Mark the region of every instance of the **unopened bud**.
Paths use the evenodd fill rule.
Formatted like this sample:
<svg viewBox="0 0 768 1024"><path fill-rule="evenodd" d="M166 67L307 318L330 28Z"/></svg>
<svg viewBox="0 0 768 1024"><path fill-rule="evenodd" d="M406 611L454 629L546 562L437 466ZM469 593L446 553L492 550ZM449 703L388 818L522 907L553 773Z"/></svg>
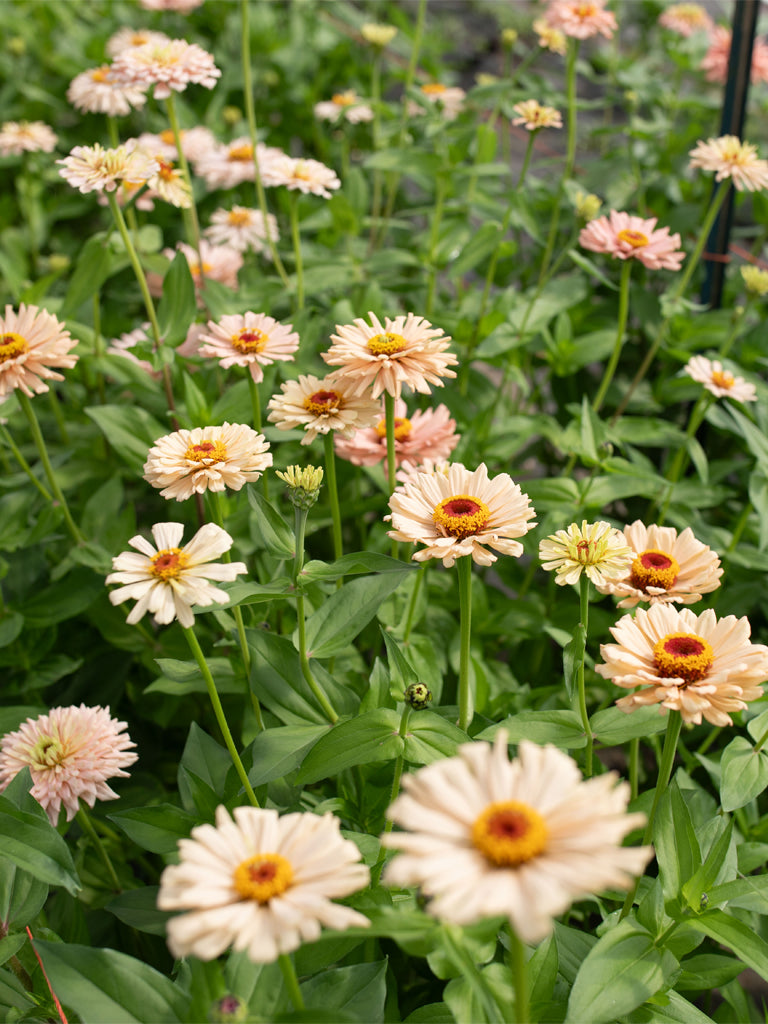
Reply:
<svg viewBox="0 0 768 1024"><path fill-rule="evenodd" d="M577 216L587 222L595 219L599 212L601 205L601 201L598 196L579 191L576 196L575 203L575 207Z"/></svg>
<svg viewBox="0 0 768 1024"><path fill-rule="evenodd" d="M755 296L762 297L768 294L768 271L759 268L755 266L741 266L741 273L747 293Z"/></svg>
<svg viewBox="0 0 768 1024"><path fill-rule="evenodd" d="M432 701L432 694L428 687L422 683L412 683L405 689L404 699L406 703L410 705L413 710L425 710Z"/></svg>
<svg viewBox="0 0 768 1024"><path fill-rule="evenodd" d="M391 25L372 23L367 23L362 26L361 31L363 38L374 46L382 48L388 45L397 33L397 28Z"/></svg>
<svg viewBox="0 0 768 1024"><path fill-rule="evenodd" d="M218 999L212 1006L209 1012L209 1021L213 1024L241 1024L247 1020L248 1012L247 1004L237 996L230 994Z"/></svg>
<svg viewBox="0 0 768 1024"><path fill-rule="evenodd" d="M9 52L16 56L21 56L25 54L27 47L25 39L19 36L12 36L6 40L6 47Z"/></svg>
<svg viewBox="0 0 768 1024"><path fill-rule="evenodd" d="M239 122L242 118L243 114L241 109L236 106L225 106L222 111L222 118L226 124L233 125Z"/></svg>
<svg viewBox="0 0 768 1024"><path fill-rule="evenodd" d="M512 28L505 28L502 32L501 38L503 46L507 47L511 49L514 45L518 38L518 32Z"/></svg>
<svg viewBox="0 0 768 1024"><path fill-rule="evenodd" d="M276 471L278 476L287 484L290 490L289 497L294 506L306 510L312 507L317 500L323 477L323 469L310 466L303 468L295 465L288 467L285 472Z"/></svg>

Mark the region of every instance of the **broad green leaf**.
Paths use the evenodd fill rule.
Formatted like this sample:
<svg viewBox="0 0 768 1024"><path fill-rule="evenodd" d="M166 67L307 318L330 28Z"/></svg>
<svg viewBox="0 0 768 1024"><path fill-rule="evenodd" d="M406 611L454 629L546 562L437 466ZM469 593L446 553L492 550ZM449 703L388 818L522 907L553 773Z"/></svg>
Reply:
<svg viewBox="0 0 768 1024"><path fill-rule="evenodd" d="M412 683L419 681L418 674L399 644L389 632L382 627L381 633L385 643L390 678L394 694L395 689L404 690Z"/></svg>
<svg viewBox="0 0 768 1024"><path fill-rule="evenodd" d="M509 743L516 744L525 738L539 744L551 743L562 748L580 748L586 745L586 739L580 717L574 712L569 710L554 710L550 711L523 711L506 719L501 724L491 726L481 732L476 739L491 740L500 727L507 732Z"/></svg>
<svg viewBox="0 0 768 1024"><path fill-rule="evenodd" d="M451 276L459 276L466 273L476 267L480 262L489 257L497 246L501 235L500 225L489 222L479 227L472 235L467 244L463 246L457 258L451 262L449 267Z"/></svg>
<svg viewBox="0 0 768 1024"><path fill-rule="evenodd" d="M413 711L408 721L404 754L406 761L416 764L428 764L445 757L453 756L460 745L466 743L468 739L466 733L451 722L437 714L428 710Z"/></svg>
<svg viewBox="0 0 768 1024"><path fill-rule="evenodd" d="M653 936L636 921L625 919L601 937L585 959L576 978L569 1000L566 1022L577 1024L588 1021L592 1024L607 1024L638 1007L662 988L678 967L677 961L669 952L656 949Z"/></svg>
<svg viewBox="0 0 768 1024"><path fill-rule="evenodd" d="M728 982L743 972L744 966L741 962L733 958L715 954L700 954L681 961L681 973L675 984L675 988L680 991L691 991L698 992L716 988Z"/></svg>
<svg viewBox="0 0 768 1024"><path fill-rule="evenodd" d="M702 894L708 891L716 880L728 853L732 838L733 824L731 820L725 821L718 819L722 824L720 834L713 843L701 866L683 885L681 893L688 905L694 912L698 913L701 904Z"/></svg>
<svg viewBox="0 0 768 1024"><path fill-rule="evenodd" d="M308 652L311 657L329 658L342 652L375 615L379 607L400 584L405 574L411 571L411 567L404 563L402 573L390 572L384 574L353 579L345 584L328 598L306 621L306 639Z"/></svg>
<svg viewBox="0 0 768 1024"><path fill-rule="evenodd" d="M110 276L129 265L129 259L127 253L116 254L103 233L98 233L86 240L80 250L74 271L70 279L66 295L59 314L62 319L68 319L74 316L80 306L94 295L102 285Z"/></svg>
<svg viewBox="0 0 768 1024"><path fill-rule="evenodd" d="M91 606L97 599L105 594L104 580L84 569L74 569L66 578L38 591L28 600L18 607L23 614L28 627L40 627L47 626L73 618Z"/></svg>
<svg viewBox="0 0 768 1024"><path fill-rule="evenodd" d="M182 802L186 810L197 813L202 818L213 819L215 809L223 801L226 778L232 763L228 751L193 722L190 727L177 774L177 781Z"/></svg>
<svg viewBox="0 0 768 1024"><path fill-rule="evenodd" d="M24 616L17 612L6 608L0 619L0 648L6 647L14 641L20 634L24 624Z"/></svg>
<svg viewBox="0 0 768 1024"><path fill-rule="evenodd" d="M3 968L0 972L0 1007L4 1012L8 1009L28 1010L37 1004L11 971Z"/></svg>
<svg viewBox="0 0 768 1024"><path fill-rule="evenodd" d="M400 716L391 709L381 708L363 714L349 721L338 724L315 744L305 759L296 780L297 784L301 785L334 776L343 769L357 765L392 760L404 752L404 741L399 735Z"/></svg>
<svg viewBox="0 0 768 1024"><path fill-rule="evenodd" d="M763 874L736 879L713 887L707 893L710 906L714 908L721 903L727 903L731 906L741 908L768 915L768 874Z"/></svg>
<svg viewBox="0 0 768 1024"><path fill-rule="evenodd" d="M603 273L593 261L580 252L574 249L568 250L568 256L573 262L590 276L595 278L608 288L614 291L618 290L618 285Z"/></svg>
<svg viewBox="0 0 768 1024"><path fill-rule="evenodd" d="M746 737L737 736L728 745L723 752L721 759L721 784L720 793L723 811L731 811L742 807L761 794L768 786L768 753L764 750L756 750Z"/></svg>
<svg viewBox="0 0 768 1024"><path fill-rule="evenodd" d="M386 982L387 960L370 963L363 963L326 970L302 983L301 988L308 1010L319 1009L344 1013L352 1020L369 1022L373 1024L384 1020L384 1006L386 995Z"/></svg>
<svg viewBox="0 0 768 1024"><path fill-rule="evenodd" d="M333 581L345 576L375 573L382 573L393 572L402 574L407 564L402 561L377 552L354 552L343 556L331 563L327 563L319 561L310 561L305 564L299 576L299 581L306 582Z"/></svg>
<svg viewBox="0 0 768 1024"><path fill-rule="evenodd" d="M187 257L181 252L177 252L163 279L162 296L157 308L157 316L161 337L166 345L175 346L185 338L190 325L196 319L197 311L195 289Z"/></svg>
<svg viewBox="0 0 768 1024"><path fill-rule="evenodd" d="M222 611L235 606L248 605L271 602L295 595L295 589L289 577L279 577L266 584L261 584L236 581L226 586L226 591L229 599L226 603L215 606L218 610Z"/></svg>
<svg viewBox="0 0 768 1024"><path fill-rule="evenodd" d="M606 746L618 745L635 738L640 738L665 731L667 724L667 717L660 714L656 706L640 707L635 709L629 714L614 706L598 712L590 718L590 722L593 733L600 743Z"/></svg>
<svg viewBox="0 0 768 1024"><path fill-rule="evenodd" d="M740 920L727 914L720 910L715 909L699 916L688 920L688 925L731 949L743 962L746 966L751 967L764 980L768 981L768 943L757 934L754 929Z"/></svg>
<svg viewBox="0 0 768 1024"><path fill-rule="evenodd" d="M768 710L766 710L750 720L747 724L747 730L754 740L758 743L768 731Z"/></svg>
<svg viewBox="0 0 768 1024"><path fill-rule="evenodd" d="M653 1001L648 1003L622 1019L629 1024L712 1024L712 1018L704 1013L673 989L669 989L659 998L659 1002Z"/></svg>
<svg viewBox="0 0 768 1024"><path fill-rule="evenodd" d="M145 963L127 955L110 949L95 949L80 945L35 941L54 990L62 1003L73 1009L85 1024L155 1024L172 1024L185 1020L186 997L169 979Z"/></svg>
<svg viewBox="0 0 768 1024"><path fill-rule="evenodd" d="M294 533L276 508L255 488L247 488L248 500L256 515L256 530L268 551L283 559L294 557L295 547Z"/></svg>
<svg viewBox="0 0 768 1024"><path fill-rule="evenodd" d="M177 851L179 839L189 837L192 828L200 823L197 816L168 803L116 812L108 816L130 839L143 849L159 854L173 853Z"/></svg>
<svg viewBox="0 0 768 1024"><path fill-rule="evenodd" d="M279 727L273 727L259 733L250 745L252 760L252 767L249 772L249 779L254 787L259 786L283 777L300 765L307 750L331 728L327 723L315 725L290 725Z"/></svg>
<svg viewBox="0 0 768 1024"><path fill-rule="evenodd" d="M531 1018L534 1022L541 1019L541 1013L552 999L558 973L558 962L557 945L553 935L550 935L537 947L527 965L528 982L530 987L530 998Z"/></svg>
<svg viewBox="0 0 768 1024"><path fill-rule="evenodd" d="M148 886L143 888L123 892L109 902L105 909L111 913L125 924L139 931L154 935L165 936L167 922L170 916L170 912L158 910L157 903L158 886Z"/></svg>
<svg viewBox="0 0 768 1024"><path fill-rule="evenodd" d="M163 425L138 405L127 404L121 405L103 405L87 407L84 411L97 425L113 449L119 454L133 471L141 474L149 449L157 439L169 433L171 425Z"/></svg>
<svg viewBox="0 0 768 1024"><path fill-rule="evenodd" d="M21 869L8 859L0 859L0 920L10 927L23 928L36 916L44 904L49 892L49 886L29 873Z"/></svg>
<svg viewBox="0 0 768 1024"><path fill-rule="evenodd" d="M655 820L652 840L658 861L665 899L670 900L677 898L685 882L695 874L701 865L701 854L689 811L677 783L673 780L661 798Z"/></svg>

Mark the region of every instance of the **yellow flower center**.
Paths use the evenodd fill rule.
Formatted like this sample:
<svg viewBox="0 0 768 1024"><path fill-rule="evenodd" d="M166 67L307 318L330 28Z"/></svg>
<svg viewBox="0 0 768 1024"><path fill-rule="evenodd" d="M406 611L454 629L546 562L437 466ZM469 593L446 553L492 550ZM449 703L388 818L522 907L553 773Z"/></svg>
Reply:
<svg viewBox="0 0 768 1024"><path fill-rule="evenodd" d="M305 399L303 403L305 409L312 414L316 416L320 416L337 411L341 403L341 396L335 391L321 391L312 394Z"/></svg>
<svg viewBox="0 0 768 1024"><path fill-rule="evenodd" d="M711 382L715 385L725 389L730 389L734 386L735 380L734 376L727 371L713 371L711 377Z"/></svg>
<svg viewBox="0 0 768 1024"><path fill-rule="evenodd" d="M692 633L679 632L668 634L656 643L653 648L655 665L661 678L677 677L682 678L688 684L698 681L705 677L712 664L714 655L712 648L704 638Z"/></svg>
<svg viewBox="0 0 768 1024"><path fill-rule="evenodd" d="M251 161L253 158L253 147L249 144L244 144L244 145L233 147L229 149L227 159L230 161Z"/></svg>
<svg viewBox="0 0 768 1024"><path fill-rule="evenodd" d="M421 86L421 91L428 96L438 96L445 92L447 87L441 83L428 83Z"/></svg>
<svg viewBox="0 0 768 1024"><path fill-rule="evenodd" d="M260 854L241 862L234 871L233 880L235 888L242 898L253 900L263 905L269 902L273 897L281 895L291 886L293 879L293 868L287 859L278 854Z"/></svg>
<svg viewBox="0 0 768 1024"><path fill-rule="evenodd" d="M395 440L401 440L405 438L411 433L412 427L411 421L406 418L395 418L394 423L395 428L394 433ZM386 436L386 420L382 419L378 424L376 428L377 434L382 438Z"/></svg>
<svg viewBox="0 0 768 1024"><path fill-rule="evenodd" d="M13 359L27 351L29 347L25 338L14 332L10 332L0 335L0 363Z"/></svg>
<svg viewBox="0 0 768 1024"><path fill-rule="evenodd" d="M474 822L472 829L472 841L476 848L494 865L500 867L514 867L535 858L545 850L548 838L548 831L542 816L527 804L516 801L502 801L489 804Z"/></svg>
<svg viewBox="0 0 768 1024"><path fill-rule="evenodd" d="M164 144L168 145L175 145L175 137L173 131L169 129L159 132L159 137ZM180 130L179 134L183 139L184 131Z"/></svg>
<svg viewBox="0 0 768 1024"><path fill-rule="evenodd" d="M189 446L185 454L185 459L197 462L217 462L226 461L227 453L226 445L220 441L203 441Z"/></svg>
<svg viewBox="0 0 768 1024"><path fill-rule="evenodd" d="M631 566L631 584L638 589L646 591L649 586L669 590L675 582L680 570L679 563L670 555L660 550L649 548L636 557Z"/></svg>
<svg viewBox="0 0 768 1024"><path fill-rule="evenodd" d="M240 210L233 210L229 212L227 220L230 225L236 227L245 226L251 222L251 211L244 209Z"/></svg>
<svg viewBox="0 0 768 1024"><path fill-rule="evenodd" d="M190 272L193 278L200 276L200 264L196 261L192 261L190 264ZM202 271L204 275L209 275L213 269L210 263L204 261L202 265Z"/></svg>
<svg viewBox="0 0 768 1024"><path fill-rule="evenodd" d="M236 334L231 337L231 343L235 349L244 354L256 354L262 352L268 340L268 334L255 328L243 328Z"/></svg>
<svg viewBox="0 0 768 1024"><path fill-rule="evenodd" d="M177 176L172 162L163 160L159 158L156 158L160 168L159 173L159 177L165 181L172 181Z"/></svg>
<svg viewBox="0 0 768 1024"><path fill-rule="evenodd" d="M103 83L108 81L109 69L109 65L104 65L93 70L91 76L92 81L99 83Z"/></svg>
<svg viewBox="0 0 768 1024"><path fill-rule="evenodd" d="M479 533L487 523L490 513L488 506L478 499L470 495L454 495L441 501L436 507L432 515L433 520L438 529L442 530L444 535L450 535L463 539L471 535Z"/></svg>
<svg viewBox="0 0 768 1024"><path fill-rule="evenodd" d="M172 548L161 550L151 559L149 574L165 582L169 580L179 578L188 565L188 558L180 548Z"/></svg>
<svg viewBox="0 0 768 1024"><path fill-rule="evenodd" d="M353 105L356 100L356 94L352 91L346 91L342 93L337 93L332 96L332 102L336 105L342 107L347 107Z"/></svg>
<svg viewBox="0 0 768 1024"><path fill-rule="evenodd" d="M618 232L617 236L619 240L627 243L633 248L639 248L649 245L649 239L645 234L639 231L631 229L625 229Z"/></svg>
<svg viewBox="0 0 768 1024"><path fill-rule="evenodd" d="M298 160L293 171L293 178L304 181L312 181L312 173L308 168L306 162L302 160Z"/></svg>
<svg viewBox="0 0 768 1024"><path fill-rule="evenodd" d="M574 14L581 19L586 19L595 16L596 12L596 6L592 3L580 3L574 9Z"/></svg>
<svg viewBox="0 0 768 1024"><path fill-rule="evenodd" d="M59 765L66 759L67 753L66 748L58 737L45 735L40 737L29 753L29 766L39 771L52 769Z"/></svg>
<svg viewBox="0 0 768 1024"><path fill-rule="evenodd" d="M384 355L388 356L397 354L407 348L407 341L403 336L395 333L388 332L374 336L368 340L367 345L368 350L374 355Z"/></svg>

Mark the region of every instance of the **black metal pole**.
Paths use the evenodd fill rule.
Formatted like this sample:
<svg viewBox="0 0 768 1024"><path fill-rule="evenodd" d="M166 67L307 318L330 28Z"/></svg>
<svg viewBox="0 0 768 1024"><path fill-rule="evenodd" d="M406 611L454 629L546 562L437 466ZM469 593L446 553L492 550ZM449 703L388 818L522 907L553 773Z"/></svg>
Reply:
<svg viewBox="0 0 768 1024"><path fill-rule="evenodd" d="M732 28L732 39L723 104L720 135L735 135L742 138L750 80L752 56L760 0L735 0ZM720 308L733 211L733 190L731 187L710 234L707 245L707 252L716 258L706 261L706 274L701 294L702 303L715 308Z"/></svg>

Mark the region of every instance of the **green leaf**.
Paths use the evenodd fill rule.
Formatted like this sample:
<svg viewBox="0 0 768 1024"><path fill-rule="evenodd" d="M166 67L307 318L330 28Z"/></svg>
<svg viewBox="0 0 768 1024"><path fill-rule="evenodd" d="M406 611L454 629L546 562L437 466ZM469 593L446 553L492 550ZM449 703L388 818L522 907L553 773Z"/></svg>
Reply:
<svg viewBox="0 0 768 1024"><path fill-rule="evenodd" d="M11 1009L27 1010L36 1003L31 996L23 987L20 981L8 970L0 969L0 1007L3 1011ZM24 1019L20 1016L15 1019ZM14 1018L5 1017L6 1020Z"/></svg>
<svg viewBox="0 0 768 1024"><path fill-rule="evenodd" d="M70 572L65 580L61 580L42 590L38 590L31 598L19 606L29 627L40 627L47 626L73 618L91 606L97 599L105 594L104 579L95 576L93 572L82 569L77 569Z"/></svg>
<svg viewBox="0 0 768 1024"><path fill-rule="evenodd" d="M673 779L660 800L653 831L653 843L660 871L665 899L672 900L677 898L684 884L697 872L701 865L700 849L689 811L677 782Z"/></svg>
<svg viewBox="0 0 768 1024"><path fill-rule="evenodd" d="M538 744L552 743L563 748L580 748L586 746L586 739L580 717L574 712L569 710L554 710L550 711L522 711L498 724L489 727L481 732L475 739L491 740L500 727L507 732L509 742L515 744L526 738Z"/></svg>
<svg viewBox="0 0 768 1024"><path fill-rule="evenodd" d="M174 853L178 850L178 841L183 838L188 838L192 828L199 824L198 817L173 805L167 803L118 812L108 815L109 820L113 821L130 839L143 849L159 854Z"/></svg>
<svg viewBox="0 0 768 1024"><path fill-rule="evenodd" d="M658 707L654 706L640 707L636 708L629 714L614 706L598 712L590 719L591 728L596 738L606 746L618 745L632 739L645 737L664 731L667 725L667 718L659 713Z"/></svg>
<svg viewBox="0 0 768 1024"><path fill-rule="evenodd" d="M537 947L527 965L528 980L530 988L530 998L531 1020L535 1022L541 1019L542 1013L552 999L558 973L558 960L557 945L553 935L550 935Z"/></svg>
<svg viewBox="0 0 768 1024"><path fill-rule="evenodd" d="M305 759L296 779L298 786L330 777L349 767L383 761L393 760L404 752L404 741L399 735L400 716L392 709L380 708L363 714L351 720L338 724L315 744Z"/></svg>
<svg viewBox="0 0 768 1024"><path fill-rule="evenodd" d="M698 913L700 909L702 894L708 891L715 882L729 852L732 837L733 825L732 820L724 821L721 817L718 821L720 828L720 833L712 844L701 866L685 883L682 888L681 893L690 908Z"/></svg>
<svg viewBox="0 0 768 1024"><path fill-rule="evenodd" d="M258 734L249 747L252 758L252 767L248 774L251 784L255 787L283 777L291 772L301 764L306 752L330 728L326 723L316 725L291 725L280 727L273 727Z"/></svg>
<svg viewBox="0 0 768 1024"><path fill-rule="evenodd" d="M179 791L185 809L197 812L201 817L212 820L217 806L223 801L226 778L232 763L228 751L193 722L190 727L177 775Z"/></svg>
<svg viewBox="0 0 768 1024"><path fill-rule="evenodd" d="M255 488L248 488L247 492L249 503L256 513L256 523L258 533L268 551L282 559L294 557L295 549L295 540L293 532L276 508Z"/></svg>
<svg viewBox="0 0 768 1024"><path fill-rule="evenodd" d="M451 722L437 714L428 710L413 711L408 722L404 755L407 762L424 765L443 758L453 756L460 745L467 742L467 734Z"/></svg>
<svg viewBox="0 0 768 1024"><path fill-rule="evenodd" d="M306 639L309 656L327 658L341 653L376 614L380 606L399 585L406 574L413 569L404 563L402 572L389 572L385 574L354 579L332 594L306 621Z"/></svg>
<svg viewBox="0 0 768 1024"><path fill-rule="evenodd" d="M49 886L44 882L18 867L8 859L0 859L0 921L4 922L5 926L17 929L24 928L39 912L48 896Z"/></svg>
<svg viewBox="0 0 768 1024"><path fill-rule="evenodd" d="M24 624L24 616L16 611L6 609L0 619L0 648L6 647L14 641L20 634Z"/></svg>
<svg viewBox="0 0 768 1024"><path fill-rule="evenodd" d="M106 438L110 445L124 460L135 473L142 473L149 449L157 439L168 434L170 427L163 425L138 405L126 404L122 405L104 405L88 407L84 411L95 422Z"/></svg>
<svg viewBox="0 0 768 1024"><path fill-rule="evenodd" d="M687 925L731 949L743 962L746 966L751 968L768 982L768 944L752 927L720 910L715 909L697 917L688 919Z"/></svg>
<svg viewBox="0 0 768 1024"><path fill-rule="evenodd" d="M110 276L129 265L128 253L118 255L111 248L104 234L99 233L86 240L80 251L74 271L70 279L66 295L59 314L62 319L70 319L77 311L81 305L95 294L101 286Z"/></svg>
<svg viewBox="0 0 768 1024"><path fill-rule="evenodd" d="M53 988L61 1002L74 1010L85 1024L153 1024L159 1021L169 1024L185 1020L186 998L169 979L145 963L127 955L110 949L93 949L87 946L35 941Z"/></svg>
<svg viewBox="0 0 768 1024"><path fill-rule="evenodd" d="M681 961L681 973L674 986L680 991L693 991L697 993L715 988L727 983L743 972L744 966L741 962L732 958L714 954L701 954Z"/></svg>
<svg viewBox="0 0 768 1024"><path fill-rule="evenodd" d="M384 573L393 572L403 574L405 563L399 559L375 552L354 552L343 556L330 564L319 561L310 561L306 563L299 575L300 582L334 581L348 575L357 575L371 573Z"/></svg>
<svg viewBox="0 0 768 1024"><path fill-rule="evenodd" d="M390 680L394 691L398 689L404 691L410 684L419 680L418 674L400 645L388 631L381 626L381 633L385 643Z"/></svg>
<svg viewBox="0 0 768 1024"><path fill-rule="evenodd" d="M148 886L143 888L131 890L121 893L107 904L105 909L111 913L126 925L146 933L165 937L168 918L172 916L170 912L158 910L157 903L158 886Z"/></svg>
<svg viewBox="0 0 768 1024"><path fill-rule="evenodd" d="M721 781L720 794L723 810L732 811L742 807L761 794L768 786L768 753L763 750L756 750L746 737L737 736L728 745L723 752L721 759Z"/></svg>
<svg viewBox="0 0 768 1024"><path fill-rule="evenodd" d="M479 227L471 236L469 241L462 248L457 258L451 262L449 267L451 276L458 277L473 269L482 261L489 257L495 249L501 236L501 227L495 223L488 222Z"/></svg>
<svg viewBox="0 0 768 1024"><path fill-rule="evenodd" d="M567 255L573 262L590 276L595 278L608 288L614 291L618 291L618 285L604 274L593 261L576 250L570 248Z"/></svg>
<svg viewBox="0 0 768 1024"><path fill-rule="evenodd" d="M595 1024L608 1024L639 1006L661 989L678 967L678 962L670 952L656 949L652 934L632 919L621 922L601 937L586 957L578 973L569 999L566 1024L581 1024L585 1021Z"/></svg>
<svg viewBox="0 0 768 1024"><path fill-rule="evenodd" d="M190 325L195 320L197 313L195 289L187 258L180 250L175 256L163 279L162 296L157 308L157 316L161 337L166 345L175 346L185 338Z"/></svg>
<svg viewBox="0 0 768 1024"><path fill-rule="evenodd" d="M387 960L370 963L365 963L325 970L300 985L308 1010L319 1009L346 1014L352 1020L374 1023L384 1021L384 1006L386 995ZM316 1015L306 1017L310 1021L316 1019Z"/></svg>
<svg viewBox="0 0 768 1024"><path fill-rule="evenodd" d="M764 874L737 879L712 887L708 892L709 905L714 908L719 904L724 902L736 908L741 908L768 915L768 874Z"/></svg>

